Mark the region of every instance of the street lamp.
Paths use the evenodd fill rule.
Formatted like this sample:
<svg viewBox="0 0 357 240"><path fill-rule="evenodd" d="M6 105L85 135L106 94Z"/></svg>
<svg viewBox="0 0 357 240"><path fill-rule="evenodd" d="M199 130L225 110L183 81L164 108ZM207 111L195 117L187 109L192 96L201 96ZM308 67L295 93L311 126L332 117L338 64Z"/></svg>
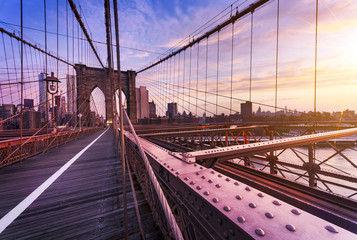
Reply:
<svg viewBox="0 0 357 240"><path fill-rule="evenodd" d="M55 133L56 132L55 123L54 99L54 95L58 93L58 83L61 82L57 79L59 78L54 77L54 73L52 72L51 71L51 76L47 77L46 78L45 80L47 84L47 90L52 96L52 118L53 124L52 122L53 128L53 133Z"/></svg>

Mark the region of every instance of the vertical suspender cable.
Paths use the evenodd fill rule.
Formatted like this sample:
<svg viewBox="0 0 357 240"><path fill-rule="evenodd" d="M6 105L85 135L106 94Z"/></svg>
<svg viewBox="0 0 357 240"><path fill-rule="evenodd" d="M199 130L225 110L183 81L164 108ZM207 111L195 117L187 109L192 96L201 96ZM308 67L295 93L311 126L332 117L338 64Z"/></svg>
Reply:
<svg viewBox="0 0 357 240"><path fill-rule="evenodd" d="M183 68L183 85L182 89L183 93L182 99L183 97L182 103L184 109L185 98L185 94L186 96L185 91L185 73L186 67L185 69L186 65L186 49L184 52Z"/></svg>
<svg viewBox="0 0 357 240"><path fill-rule="evenodd" d="M23 51L24 53L23 48L23 1L21 0L21 93L20 112L20 151L20 161L22 161L22 148L23 124Z"/></svg>
<svg viewBox="0 0 357 240"><path fill-rule="evenodd" d="M123 119L124 115L123 111L122 94L122 84L120 68L120 53L119 36L118 17L118 13L117 0L113 0L114 10L115 36L116 34L116 45L117 65L117 69L118 73L117 76L118 80L119 96L119 105L120 117L119 121L120 127L120 133L121 153L122 163L123 173L125 173L125 164L126 160L125 155L125 149L124 134ZM142 229L140 217L138 215L138 219L141 233L143 236L143 229ZM126 177L127 176L123 175L123 183L127 182L126 181ZM126 225L126 238L128 237L127 228L127 222ZM125 210L124 210L126 213L126 207L125 205ZM138 212L137 205L136 207L136 208ZM126 200L124 203L126 205ZM123 186L124 188L127 186ZM116 118L115 121L117 121Z"/></svg>
<svg viewBox="0 0 357 240"><path fill-rule="evenodd" d="M232 113L232 105L233 89L233 67L234 51L234 21L232 24L232 31L231 48L231 79L230 96L230 116Z"/></svg>
<svg viewBox="0 0 357 240"><path fill-rule="evenodd" d="M313 120L317 121L316 104L317 86L317 46L318 28L318 0L316 0L316 16L315 33L315 64L314 81L314 117L315 119Z"/></svg>
<svg viewBox="0 0 357 240"><path fill-rule="evenodd" d="M180 71L180 58L181 54L179 52L178 57L177 73L177 105L179 105L179 102L178 104L180 97L181 99L180 94L180 77L179 79ZM183 109L182 107L182 111L183 113Z"/></svg>
<svg viewBox="0 0 357 240"><path fill-rule="evenodd" d="M192 62L192 46L190 46L190 60L189 75L189 102L191 102L191 83L192 65L191 66ZM191 113L191 109L190 108L191 104L189 104L189 113Z"/></svg>
<svg viewBox="0 0 357 240"><path fill-rule="evenodd" d="M207 89L208 73L208 37L205 39L207 40L206 43L206 62L205 77L205 113L204 113L206 117L207 105Z"/></svg>
<svg viewBox="0 0 357 240"><path fill-rule="evenodd" d="M253 55L252 57L253 47L253 14L254 10L252 8L251 13L251 29L250 44L251 42L250 47L250 79L249 96L249 101L253 100L252 99L251 93L252 89L252 61Z"/></svg>
<svg viewBox="0 0 357 240"><path fill-rule="evenodd" d="M216 116L218 116L218 88L219 72L219 48L220 34L220 30L218 30L217 37L217 65L216 82Z"/></svg>
<svg viewBox="0 0 357 240"><path fill-rule="evenodd" d="M277 25L276 34L277 32L276 39L277 39L276 44L276 74L275 79L276 77L275 86L275 117L277 117L277 103L278 79L278 60L279 54L278 56L279 50L279 24L280 4L280 0L277 0Z"/></svg>
<svg viewBox="0 0 357 240"><path fill-rule="evenodd" d="M198 110L197 112L198 108L198 87L199 71L199 50L200 42L198 42L197 51L197 69L196 84L196 117L198 117Z"/></svg>

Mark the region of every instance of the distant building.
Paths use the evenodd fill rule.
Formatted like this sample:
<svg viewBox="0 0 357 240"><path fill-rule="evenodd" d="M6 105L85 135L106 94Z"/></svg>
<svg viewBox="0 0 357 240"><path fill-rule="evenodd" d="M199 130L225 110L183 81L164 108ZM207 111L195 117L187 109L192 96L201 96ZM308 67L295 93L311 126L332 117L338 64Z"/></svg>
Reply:
<svg viewBox="0 0 357 240"><path fill-rule="evenodd" d="M47 87L45 79L46 79L46 74L44 73L40 73L39 76L39 104L38 111L41 112L41 118L44 119L47 117L45 116L49 113L46 113L46 108L48 112L49 110L49 101L51 98L48 92L46 87Z"/></svg>
<svg viewBox="0 0 357 240"><path fill-rule="evenodd" d="M149 117L151 118L155 118L157 117L156 112L156 103L155 105L154 101L150 102L149 103Z"/></svg>
<svg viewBox="0 0 357 240"><path fill-rule="evenodd" d="M137 118L140 119L149 118L149 95L148 90L143 86L138 87L140 88L136 88L136 92L137 110Z"/></svg>
<svg viewBox="0 0 357 240"><path fill-rule="evenodd" d="M25 111L23 115L23 128L26 129L37 129L41 127L41 113L36 111Z"/></svg>
<svg viewBox="0 0 357 240"><path fill-rule="evenodd" d="M34 105L34 100L32 99L24 99L24 109L33 109Z"/></svg>
<svg viewBox="0 0 357 240"><path fill-rule="evenodd" d="M250 121L252 117L252 102L248 101L244 102L246 103L241 103L241 113L243 121Z"/></svg>
<svg viewBox="0 0 357 240"><path fill-rule="evenodd" d="M14 115L15 113L15 105L11 104L2 104L4 105L0 106L0 119L5 119L10 117Z"/></svg>
<svg viewBox="0 0 357 240"><path fill-rule="evenodd" d="M67 80L67 109L68 113L74 113L77 111L76 108L77 91L76 88L77 88L76 84L76 80L75 75L68 75L66 76Z"/></svg>
<svg viewBox="0 0 357 240"><path fill-rule="evenodd" d="M173 102L172 103L168 103L168 111L167 109L166 115L170 118L174 118L176 117L178 113L177 108L177 103Z"/></svg>

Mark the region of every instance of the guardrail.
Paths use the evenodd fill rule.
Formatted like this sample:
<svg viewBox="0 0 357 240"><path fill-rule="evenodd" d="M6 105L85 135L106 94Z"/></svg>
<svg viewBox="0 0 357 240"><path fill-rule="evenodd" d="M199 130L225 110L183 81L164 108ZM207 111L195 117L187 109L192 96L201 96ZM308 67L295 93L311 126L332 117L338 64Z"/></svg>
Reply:
<svg viewBox="0 0 357 240"><path fill-rule="evenodd" d="M22 139L18 138L0 141L0 168L22 160L43 152L47 151L47 150L69 142L88 134L92 133L103 128L101 127L91 127L89 128L75 129L51 134L39 135L40 136L23 137Z"/></svg>

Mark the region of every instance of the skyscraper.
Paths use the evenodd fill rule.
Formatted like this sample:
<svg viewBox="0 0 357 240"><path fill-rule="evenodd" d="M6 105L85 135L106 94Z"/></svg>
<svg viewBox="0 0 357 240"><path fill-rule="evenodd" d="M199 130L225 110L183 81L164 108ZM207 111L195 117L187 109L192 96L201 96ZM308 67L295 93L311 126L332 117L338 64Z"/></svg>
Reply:
<svg viewBox="0 0 357 240"><path fill-rule="evenodd" d="M140 88L136 88L136 92L137 110L137 118L140 119L149 118L149 95L148 90L143 86L138 87Z"/></svg>
<svg viewBox="0 0 357 240"><path fill-rule="evenodd" d="M76 84L76 80L75 75L66 75L67 81L67 112L70 113L74 113L78 110L75 108L77 108L76 104L77 94L76 88L77 88Z"/></svg>
<svg viewBox="0 0 357 240"><path fill-rule="evenodd" d="M168 103L168 109L166 115L170 118L174 118L176 117L178 112L177 111L177 103L175 102L171 102L173 103Z"/></svg>

